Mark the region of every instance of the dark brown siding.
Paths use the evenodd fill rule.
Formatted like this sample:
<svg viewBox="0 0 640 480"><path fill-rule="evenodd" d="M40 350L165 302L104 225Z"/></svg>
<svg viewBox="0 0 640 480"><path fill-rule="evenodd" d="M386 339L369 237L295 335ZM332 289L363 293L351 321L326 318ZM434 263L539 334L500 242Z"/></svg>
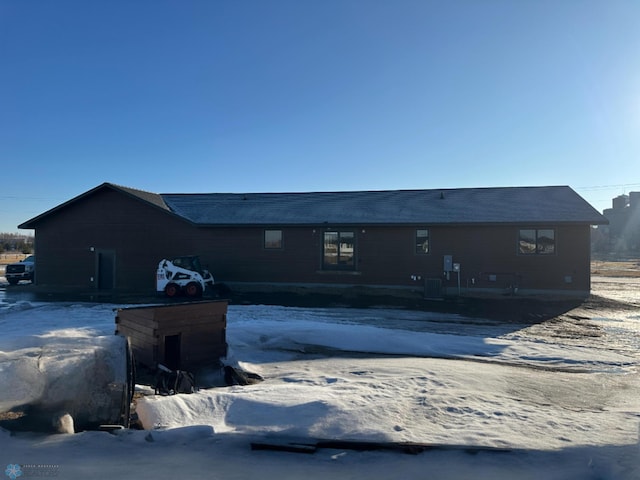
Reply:
<svg viewBox="0 0 640 480"><path fill-rule="evenodd" d="M511 287L532 290L589 290L589 226L568 226L556 227L556 253L552 255L518 255L518 228L535 228L537 226L525 225L521 226L449 227L430 227L430 254L415 254L415 227L362 227L350 229L356 232L357 267L354 271L340 272L323 271L321 263L323 228L284 228L284 248L280 250L264 250L262 242L264 228L203 229L201 243L197 249L218 280L228 282L253 282L397 286L421 288L425 278L439 278L445 287L457 288L457 274L451 273L448 279L444 272L444 255L453 255L453 262L461 264L461 286L467 288L505 289Z"/></svg>
<svg viewBox="0 0 640 480"><path fill-rule="evenodd" d="M45 218L37 225L36 234L37 269L37 284L42 285L98 288L97 256L101 251L112 252L115 258L115 270L114 287L118 289L136 289L155 290L155 273L158 262L165 256L190 254L196 229L189 224L147 203L110 189L102 189L82 201L71 204L50 217Z"/></svg>

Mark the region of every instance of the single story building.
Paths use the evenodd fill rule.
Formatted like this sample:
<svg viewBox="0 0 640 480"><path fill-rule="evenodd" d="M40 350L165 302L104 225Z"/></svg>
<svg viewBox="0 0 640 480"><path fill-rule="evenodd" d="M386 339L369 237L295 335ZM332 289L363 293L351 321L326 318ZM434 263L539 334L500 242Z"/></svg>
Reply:
<svg viewBox="0 0 640 480"><path fill-rule="evenodd" d="M158 194L105 183L19 225L21 229L35 229L36 284L46 286L154 292L156 266L161 259L190 254L200 255L201 263L210 269L217 281L224 282L233 289L309 289L364 287L417 293L426 296L477 292L500 293L588 295L590 291L590 226L608 223L605 218L568 186L292 193L258 193Z"/></svg>

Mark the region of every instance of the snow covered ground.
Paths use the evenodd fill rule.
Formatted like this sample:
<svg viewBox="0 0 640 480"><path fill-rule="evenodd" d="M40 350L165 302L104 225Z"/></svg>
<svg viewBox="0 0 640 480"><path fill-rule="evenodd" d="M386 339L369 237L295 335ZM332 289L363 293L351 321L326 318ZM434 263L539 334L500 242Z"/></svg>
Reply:
<svg viewBox="0 0 640 480"><path fill-rule="evenodd" d="M0 467L9 466L7 476L19 467L23 478L46 474L66 478L188 478L237 479L260 478L299 479L348 478L353 479L424 478L449 479L640 479L640 379L638 375L640 336L640 282L636 279L595 279L594 293L611 301L588 305L539 324L465 318L459 315L395 309L304 308L230 305L228 319L229 361L265 378L255 385L205 389L191 395L147 396L138 401L137 411L146 430L127 430L115 435L101 432L49 435L0 431ZM25 338L83 340L113 334L115 305L90 303L45 303L12 298L10 291L0 293L0 359L10 357ZM341 448L321 448L313 454L251 450L251 442L281 442L287 439L302 441L330 439L431 444L447 447L410 455L394 451L357 451ZM488 447L472 454L462 446Z"/></svg>

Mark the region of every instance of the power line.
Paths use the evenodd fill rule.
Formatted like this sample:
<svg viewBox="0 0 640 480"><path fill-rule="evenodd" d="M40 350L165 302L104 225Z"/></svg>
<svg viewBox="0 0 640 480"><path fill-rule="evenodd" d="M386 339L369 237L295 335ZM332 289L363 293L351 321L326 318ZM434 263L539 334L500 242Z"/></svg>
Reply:
<svg viewBox="0 0 640 480"><path fill-rule="evenodd" d="M48 199L47 197L31 197L27 196L11 195L0 195L0 200L25 200L46 201L52 201L52 199Z"/></svg>
<svg viewBox="0 0 640 480"><path fill-rule="evenodd" d="M576 189L581 190L593 190L604 189L619 188L640 187L640 183L633 183L631 184L620 184L602 185L590 186L580 187L576 187Z"/></svg>

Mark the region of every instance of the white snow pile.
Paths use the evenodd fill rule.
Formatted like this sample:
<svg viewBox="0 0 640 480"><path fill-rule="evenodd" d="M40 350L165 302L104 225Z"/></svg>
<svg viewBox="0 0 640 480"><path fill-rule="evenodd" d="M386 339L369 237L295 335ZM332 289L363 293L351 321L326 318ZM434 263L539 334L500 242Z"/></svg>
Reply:
<svg viewBox="0 0 640 480"><path fill-rule="evenodd" d="M28 467L49 466L59 478L113 477L156 478L314 478L563 479L640 479L638 352L640 315L635 311L607 312L606 316L528 325L486 321L453 315L391 309L319 309L231 305L228 314L229 363L262 376L265 380L254 385L208 388L189 395L146 396L137 402L137 412L145 430L125 430L116 434L88 431L68 436L4 432L0 434L1 455L6 465L24 465L28 474ZM0 394L0 407L40 394L37 381L21 386L11 366L22 358L31 358L52 339L70 348L69 339L103 338L113 333L115 305L17 302L0 304L0 378L12 378ZM328 440L375 442L396 445L408 442L439 447L411 456L391 450L354 451L346 446L318 449L313 455L276 451L250 450L251 443L313 443ZM50 361L56 349L46 347Z"/></svg>

